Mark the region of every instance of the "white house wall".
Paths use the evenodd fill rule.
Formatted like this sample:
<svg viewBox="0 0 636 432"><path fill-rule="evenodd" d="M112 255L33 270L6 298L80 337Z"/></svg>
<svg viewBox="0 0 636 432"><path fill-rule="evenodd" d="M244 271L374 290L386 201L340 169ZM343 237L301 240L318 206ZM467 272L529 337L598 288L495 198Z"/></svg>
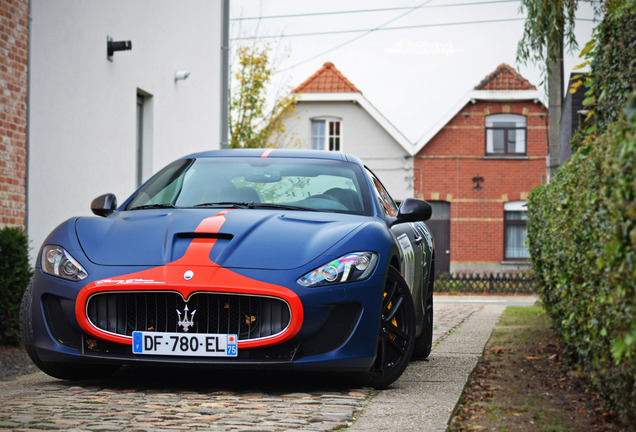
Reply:
<svg viewBox="0 0 636 432"><path fill-rule="evenodd" d="M93 198L107 192L115 193L121 203L136 187L136 104L138 92L148 96L146 108L151 110L143 129L149 141L142 175L144 179L171 161L188 153L220 147L222 1L201 0L119 0L97 1L75 0L32 0L30 72L28 190L28 214L27 227L34 255L47 234L62 221L72 216L90 214L89 206ZM116 40L131 40L133 50L114 53L112 62L106 59L107 35ZM176 70L190 71L192 75L185 81L174 81Z"/></svg>
<svg viewBox="0 0 636 432"><path fill-rule="evenodd" d="M298 104L295 115L285 120L287 147L295 141L303 148L312 148L311 118L339 118L341 122L341 151L359 157L370 169L376 173L392 196L396 199L401 200L413 196L413 160L408 154L383 127L378 124L359 104L352 102L313 102L303 101Z"/></svg>

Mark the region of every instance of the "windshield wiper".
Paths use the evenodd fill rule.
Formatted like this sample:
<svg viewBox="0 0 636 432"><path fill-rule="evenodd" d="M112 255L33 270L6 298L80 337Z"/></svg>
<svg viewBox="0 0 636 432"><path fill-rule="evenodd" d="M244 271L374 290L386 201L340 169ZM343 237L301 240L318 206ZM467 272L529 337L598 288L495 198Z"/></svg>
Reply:
<svg viewBox="0 0 636 432"><path fill-rule="evenodd" d="M297 206L284 204L264 203L250 203L248 208L261 209L281 209L286 210L307 211L321 211L323 210Z"/></svg>
<svg viewBox="0 0 636 432"><path fill-rule="evenodd" d="M229 208L256 209L280 209L284 210L305 211L322 211L322 210L303 207L291 205L283 204L265 203L243 202L211 202L209 203L204 203L198 204L194 207L212 207Z"/></svg>
<svg viewBox="0 0 636 432"><path fill-rule="evenodd" d="M240 202L211 202L207 203L203 203L195 205L195 207L212 207L233 208L248 208L250 207L252 203Z"/></svg>
<svg viewBox="0 0 636 432"><path fill-rule="evenodd" d="M151 209L161 209L172 208L176 208L176 206L170 203L166 203L162 204L150 204L133 207L126 209L128 210L132 210Z"/></svg>

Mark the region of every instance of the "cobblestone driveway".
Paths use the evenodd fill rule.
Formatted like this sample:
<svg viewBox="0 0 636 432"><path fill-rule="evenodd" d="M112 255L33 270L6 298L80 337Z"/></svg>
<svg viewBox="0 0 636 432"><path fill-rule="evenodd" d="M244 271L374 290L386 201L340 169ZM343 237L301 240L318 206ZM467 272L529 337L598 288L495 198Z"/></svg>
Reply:
<svg viewBox="0 0 636 432"><path fill-rule="evenodd" d="M19 430L136 431L284 431L288 430L329 431L345 428L361 415L366 404L377 393L370 388L359 389L348 386L342 376L280 373L243 373L227 372L222 376L164 369L154 369L149 371L123 371L107 381L95 381L78 383L56 380L40 372L0 381L0 429ZM434 340L438 341L483 305L442 304L435 306Z"/></svg>

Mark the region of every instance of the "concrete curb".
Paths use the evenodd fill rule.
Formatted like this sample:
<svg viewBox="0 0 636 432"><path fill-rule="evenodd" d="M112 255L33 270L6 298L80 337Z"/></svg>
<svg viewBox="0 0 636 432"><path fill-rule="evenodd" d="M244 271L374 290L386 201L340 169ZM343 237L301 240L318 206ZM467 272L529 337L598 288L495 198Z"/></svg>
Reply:
<svg viewBox="0 0 636 432"><path fill-rule="evenodd" d="M506 306L498 304L486 304L483 308L473 314L460 326L437 345L427 361L420 361L411 363L401 378L389 389L379 392L371 401L360 418L347 430L352 431L446 431L452 415L470 375L474 369L494 328Z"/></svg>

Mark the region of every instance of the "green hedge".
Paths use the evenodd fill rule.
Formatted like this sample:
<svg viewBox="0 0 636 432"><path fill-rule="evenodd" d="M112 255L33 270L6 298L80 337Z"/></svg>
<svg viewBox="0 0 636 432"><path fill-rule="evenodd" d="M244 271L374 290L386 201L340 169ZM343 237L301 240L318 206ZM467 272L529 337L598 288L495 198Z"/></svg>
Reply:
<svg viewBox="0 0 636 432"><path fill-rule="evenodd" d="M636 423L636 174L636 64L633 60L636 55L636 0L606 0L602 5L604 16L582 54L591 68L587 78L586 107L591 110L591 123L577 133L572 142L573 155L559 170L556 177L549 185L533 189L529 199L528 242L535 273L541 284L540 292L547 312L552 317L554 330L563 340L573 357L590 376L594 385L604 394L610 409L616 411L627 426Z"/></svg>
<svg viewBox="0 0 636 432"><path fill-rule="evenodd" d="M592 78L589 83L591 88L589 95L596 120L596 128L601 131L605 131L609 124L619 119L621 115L621 108L629 98L634 86L634 81L636 77L636 61L634 61L636 54L636 0L605 0L604 5L605 15L603 20L595 30L594 38L595 48L587 58L591 58Z"/></svg>
<svg viewBox="0 0 636 432"><path fill-rule="evenodd" d="M636 92L622 119L611 124L603 134L586 139L568 161L560 168L556 177L548 186L536 188L531 192L529 201L528 242L535 272L542 284L540 292L547 311L552 318L555 330L584 370L591 376L593 384L604 393L611 409L617 412L626 424L636 423L636 138Z"/></svg>
<svg viewBox="0 0 636 432"><path fill-rule="evenodd" d="M28 243L27 236L21 228L6 227L0 230L0 344L18 344L20 340L19 321L19 315L21 299L25 289L32 275L32 269L29 263Z"/></svg>

